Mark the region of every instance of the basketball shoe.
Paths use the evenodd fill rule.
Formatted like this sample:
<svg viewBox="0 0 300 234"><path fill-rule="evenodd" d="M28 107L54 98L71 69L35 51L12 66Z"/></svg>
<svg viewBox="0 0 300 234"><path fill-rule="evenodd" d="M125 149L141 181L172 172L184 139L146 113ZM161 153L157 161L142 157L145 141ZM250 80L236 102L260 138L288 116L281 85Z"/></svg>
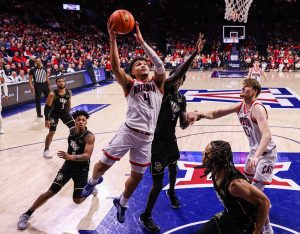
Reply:
<svg viewBox="0 0 300 234"><path fill-rule="evenodd" d="M45 150L43 153L43 157L46 159L49 159L53 157L52 155L51 155L49 150Z"/></svg>
<svg viewBox="0 0 300 234"><path fill-rule="evenodd" d="M22 214L19 219L18 223L17 224L17 228L20 230L24 230L29 226L29 222L30 216L26 214Z"/></svg>
<svg viewBox="0 0 300 234"><path fill-rule="evenodd" d="M148 216L143 213L143 214L140 215L139 220L146 230L147 230L152 233L156 233L160 231L160 227L157 225L156 225L151 216Z"/></svg>
<svg viewBox="0 0 300 234"><path fill-rule="evenodd" d="M170 192L169 188L167 191L166 189L166 193L169 198L171 206L173 207L171 208L176 208L174 209L180 208L180 202L175 193L176 192Z"/></svg>
<svg viewBox="0 0 300 234"><path fill-rule="evenodd" d="M129 207L125 207L121 206L120 202L120 198L115 198L113 201L113 203L115 206L117 210L117 218L120 223L124 223L125 219L125 213L128 208Z"/></svg>
<svg viewBox="0 0 300 234"><path fill-rule="evenodd" d="M96 185L101 183L103 181L103 177L100 177L96 183L95 184L91 184L90 181L86 184L81 193L82 198L83 197L87 197L92 194L94 189Z"/></svg>

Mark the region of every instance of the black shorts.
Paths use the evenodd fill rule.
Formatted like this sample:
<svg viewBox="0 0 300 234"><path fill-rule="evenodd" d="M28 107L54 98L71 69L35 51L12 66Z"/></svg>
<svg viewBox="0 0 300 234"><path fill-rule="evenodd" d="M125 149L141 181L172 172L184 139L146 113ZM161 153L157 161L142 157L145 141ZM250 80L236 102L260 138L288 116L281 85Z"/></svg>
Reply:
<svg viewBox="0 0 300 234"><path fill-rule="evenodd" d="M221 234L252 234L254 230L254 223L245 222L241 221L235 221L231 219L230 218L230 217L222 212L220 212L213 216L213 218L203 225L201 229L195 233L198 234L216 234L220 233Z"/></svg>
<svg viewBox="0 0 300 234"><path fill-rule="evenodd" d="M152 143L151 156L151 171L152 175L155 175L164 173L165 169L169 164L173 164L177 162L177 161L180 157L179 149L178 148L177 142L176 140L170 141L166 141L159 139L154 139Z"/></svg>
<svg viewBox="0 0 300 234"><path fill-rule="evenodd" d="M78 163L82 163L82 165L75 166L64 163L62 167L57 174L57 175L50 188L50 190L56 193L60 191L63 186L71 179L75 182L74 183L73 198L81 198L81 193L88 180L88 177L89 167L86 162L84 165L81 161Z"/></svg>
<svg viewBox="0 0 300 234"><path fill-rule="evenodd" d="M66 125L70 128L75 126L75 124L74 120L69 112L65 112L59 113L51 112L49 117L50 121L50 131L56 131L56 129L59 119L61 119L65 125Z"/></svg>

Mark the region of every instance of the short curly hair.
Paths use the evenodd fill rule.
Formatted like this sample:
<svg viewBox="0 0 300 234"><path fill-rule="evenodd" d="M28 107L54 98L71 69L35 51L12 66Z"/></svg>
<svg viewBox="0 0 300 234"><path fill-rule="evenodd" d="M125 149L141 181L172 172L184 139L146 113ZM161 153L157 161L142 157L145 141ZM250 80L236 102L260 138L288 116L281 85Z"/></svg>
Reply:
<svg viewBox="0 0 300 234"><path fill-rule="evenodd" d="M75 120L78 116L84 115L82 116L84 116L88 119L90 117L89 113L83 110L76 110L72 115Z"/></svg>
<svg viewBox="0 0 300 234"><path fill-rule="evenodd" d="M261 92L261 87L260 83L256 80L254 79L245 79L243 82L243 86L250 87L254 88L253 89L257 91L256 98Z"/></svg>

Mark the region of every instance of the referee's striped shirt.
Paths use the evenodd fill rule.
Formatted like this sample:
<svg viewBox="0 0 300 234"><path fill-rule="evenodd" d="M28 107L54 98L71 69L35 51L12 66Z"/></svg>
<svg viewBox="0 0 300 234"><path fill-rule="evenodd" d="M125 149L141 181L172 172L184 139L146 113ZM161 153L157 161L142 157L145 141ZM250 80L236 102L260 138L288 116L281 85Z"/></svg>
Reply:
<svg viewBox="0 0 300 234"><path fill-rule="evenodd" d="M34 76L33 77L34 82L37 83L45 83L47 81L46 76L47 78L47 73L45 68L41 67L41 68L36 67L30 70L30 75Z"/></svg>

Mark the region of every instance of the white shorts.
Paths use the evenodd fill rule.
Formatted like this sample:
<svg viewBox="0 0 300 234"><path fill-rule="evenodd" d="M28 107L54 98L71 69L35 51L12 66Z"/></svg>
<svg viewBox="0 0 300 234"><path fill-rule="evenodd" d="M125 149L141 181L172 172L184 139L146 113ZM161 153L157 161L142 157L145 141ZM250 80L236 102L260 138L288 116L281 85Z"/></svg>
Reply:
<svg viewBox="0 0 300 234"><path fill-rule="evenodd" d="M244 171L245 175L250 178L255 182L260 182L266 185L270 184L272 182L273 174L273 170L277 157L277 151L276 146L275 148L265 153L259 157L258 162L256 168L252 171L248 169L248 165L251 158L254 157L255 151L251 151L248 156L245 164Z"/></svg>
<svg viewBox="0 0 300 234"><path fill-rule="evenodd" d="M118 161L130 150L129 158L130 156L131 169L136 172L143 174L151 163L151 148L153 137L153 135L144 135L146 134L136 132L130 129L123 123L119 128L116 134L109 143L107 147L103 148L103 154L100 160L103 164L112 165L117 161Z"/></svg>

